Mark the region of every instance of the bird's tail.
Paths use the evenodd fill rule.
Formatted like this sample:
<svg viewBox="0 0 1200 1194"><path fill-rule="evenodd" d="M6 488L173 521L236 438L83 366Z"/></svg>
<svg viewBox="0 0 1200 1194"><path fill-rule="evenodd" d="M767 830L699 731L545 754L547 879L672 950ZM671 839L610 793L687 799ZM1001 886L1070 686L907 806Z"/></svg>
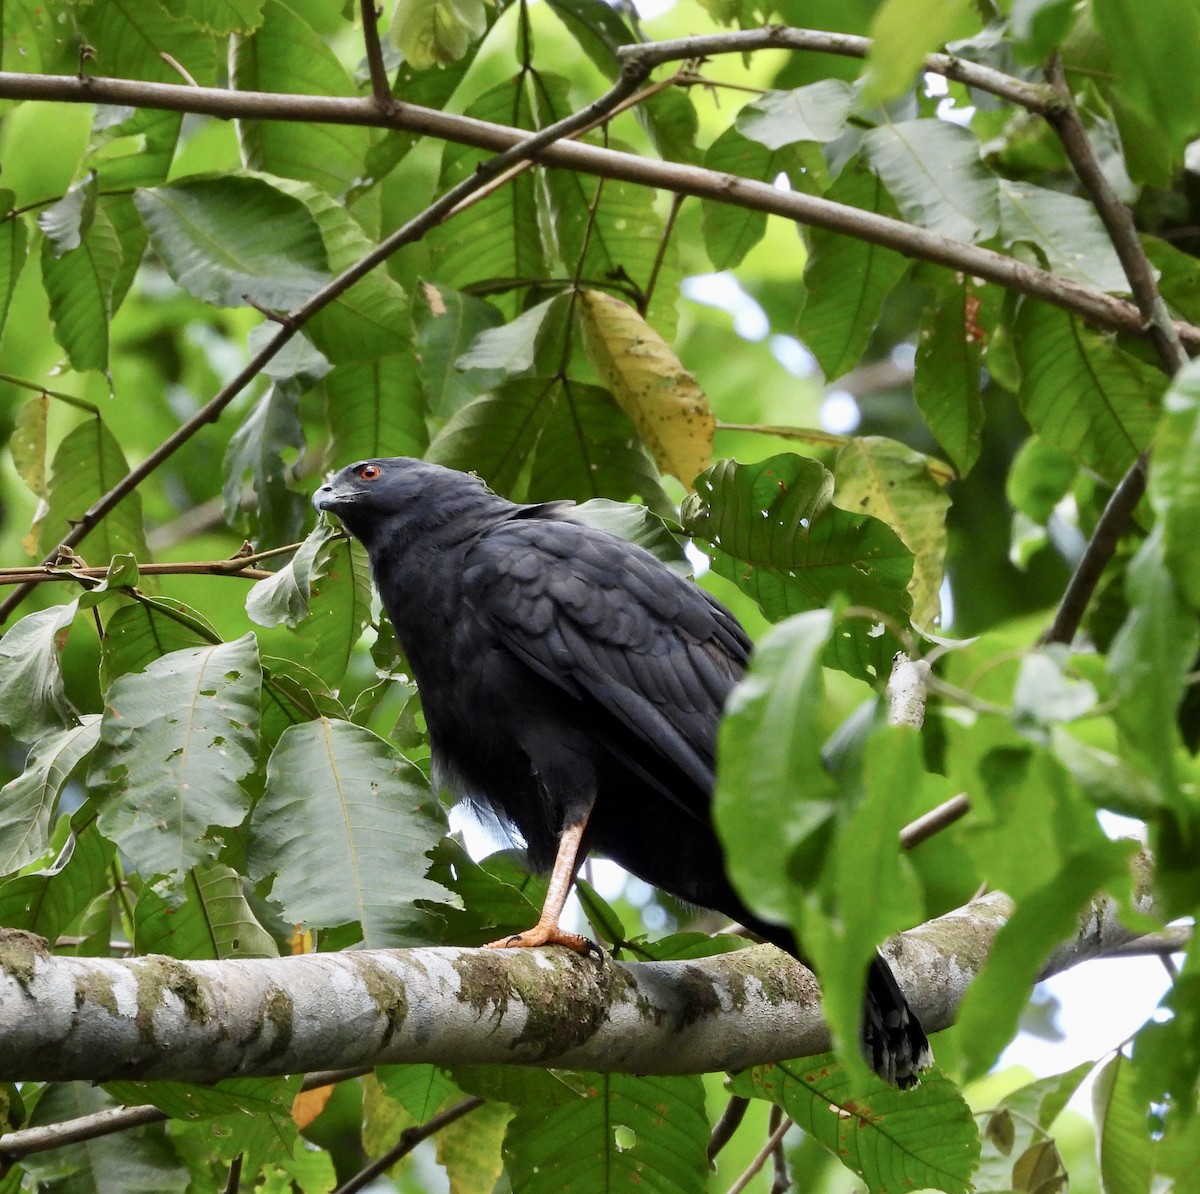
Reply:
<svg viewBox="0 0 1200 1194"><path fill-rule="evenodd" d="M890 1083L903 1089L918 1083L918 1072L932 1063L933 1057L929 1042L917 1016L911 1009L886 960L877 953L872 960L868 970L861 1035L861 1047L867 1061L878 1075Z"/></svg>

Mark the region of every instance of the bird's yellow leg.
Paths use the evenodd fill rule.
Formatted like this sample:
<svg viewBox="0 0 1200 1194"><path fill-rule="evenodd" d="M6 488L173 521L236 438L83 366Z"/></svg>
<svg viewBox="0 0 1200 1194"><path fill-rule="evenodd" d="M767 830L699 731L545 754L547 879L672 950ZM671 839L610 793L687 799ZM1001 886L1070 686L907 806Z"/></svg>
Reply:
<svg viewBox="0 0 1200 1194"><path fill-rule="evenodd" d="M589 817L587 812L579 821L564 828L560 835L557 854L551 874L546 897L537 923L529 930L490 943L484 948L532 948L547 945L560 945L582 954L595 952L597 947L585 936L560 930L559 921L578 866L581 841Z"/></svg>

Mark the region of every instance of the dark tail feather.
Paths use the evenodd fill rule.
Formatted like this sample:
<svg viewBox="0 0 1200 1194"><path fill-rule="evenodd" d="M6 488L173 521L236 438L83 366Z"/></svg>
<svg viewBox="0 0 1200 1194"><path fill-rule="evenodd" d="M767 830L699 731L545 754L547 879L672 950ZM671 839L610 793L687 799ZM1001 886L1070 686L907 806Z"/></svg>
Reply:
<svg viewBox="0 0 1200 1194"><path fill-rule="evenodd" d="M877 952L868 969L861 1037L861 1046L867 1061L879 1076L902 1090L918 1083L918 1072L932 1063L933 1057L929 1042L917 1017L910 1007L886 960Z"/></svg>

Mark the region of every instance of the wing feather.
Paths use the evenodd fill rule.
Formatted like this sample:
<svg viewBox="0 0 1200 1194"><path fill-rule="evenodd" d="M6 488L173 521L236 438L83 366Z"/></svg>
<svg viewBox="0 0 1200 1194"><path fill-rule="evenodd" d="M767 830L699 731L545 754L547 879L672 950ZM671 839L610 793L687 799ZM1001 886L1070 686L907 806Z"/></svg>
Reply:
<svg viewBox="0 0 1200 1194"><path fill-rule="evenodd" d="M472 544L464 559L464 598L510 652L569 696L600 707L612 719L596 719L597 732L616 722L605 744L617 754L659 757L665 765L657 784L672 799L694 813L711 798L717 723L728 692L744 672L751 644L732 614L697 586L676 575L642 549L599 530L563 519L523 518L496 524ZM663 782L662 773L673 770L681 782Z"/></svg>

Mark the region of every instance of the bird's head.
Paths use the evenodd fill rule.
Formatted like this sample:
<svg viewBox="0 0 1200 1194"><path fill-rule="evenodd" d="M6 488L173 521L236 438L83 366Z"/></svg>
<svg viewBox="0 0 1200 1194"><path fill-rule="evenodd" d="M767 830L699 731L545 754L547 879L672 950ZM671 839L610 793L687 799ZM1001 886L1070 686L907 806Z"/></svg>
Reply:
<svg viewBox="0 0 1200 1194"><path fill-rule="evenodd" d="M408 457L363 459L336 472L313 495L315 509L337 514L349 531L369 549L382 537L405 540L463 516L469 511L502 502L476 476Z"/></svg>

